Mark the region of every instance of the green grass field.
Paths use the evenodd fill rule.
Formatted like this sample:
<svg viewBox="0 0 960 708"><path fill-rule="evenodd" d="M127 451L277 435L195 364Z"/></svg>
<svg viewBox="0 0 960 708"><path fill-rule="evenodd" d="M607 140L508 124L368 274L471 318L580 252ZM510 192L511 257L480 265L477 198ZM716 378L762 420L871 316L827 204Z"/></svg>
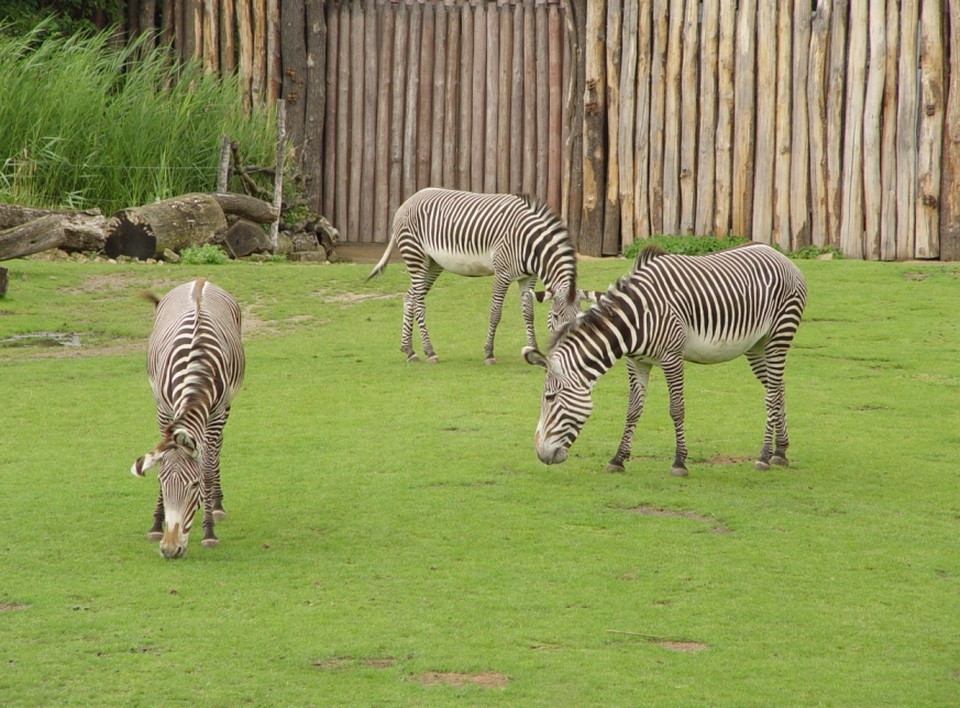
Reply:
<svg viewBox="0 0 960 708"><path fill-rule="evenodd" d="M958 705L960 694L960 266L802 261L810 293L804 322L787 362L791 468L762 473L752 469L764 426L762 392L745 361L686 369L688 479L668 476L674 443L662 373L655 371L626 474L603 473L622 431L627 385L622 363L598 382L594 412L563 466L542 466L532 450L543 372L522 362L523 328L513 290L497 336L497 366L482 365L491 280L443 276L428 299L428 321L441 364L406 365L398 348L405 270L396 264L367 285L368 265L150 266L9 261L10 285L0 307L0 696L3 705L441 705L630 706L657 705ZM159 292L202 274L234 293L244 308L247 376L224 435L223 484L228 518L216 526L221 546L202 550L196 531L185 559L166 562L146 536L157 491L156 474L134 478L129 466L159 439L143 359L152 310L136 293L145 287ZM603 288L629 268L626 260L583 262L579 280L584 287ZM77 334L80 346L60 345L34 333ZM544 348L546 311L536 311Z"/></svg>

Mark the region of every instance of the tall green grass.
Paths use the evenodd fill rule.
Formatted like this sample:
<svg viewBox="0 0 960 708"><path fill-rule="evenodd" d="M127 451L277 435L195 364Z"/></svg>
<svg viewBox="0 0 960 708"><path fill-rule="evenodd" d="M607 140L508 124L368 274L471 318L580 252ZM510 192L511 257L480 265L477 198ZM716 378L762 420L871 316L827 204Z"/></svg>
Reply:
<svg viewBox="0 0 960 708"><path fill-rule="evenodd" d="M100 208L105 213L193 191L211 191L215 186L221 135L225 133L239 143L246 158L261 164L272 164L273 118L268 112L244 114L236 79L205 74L198 64L178 68L164 48L148 49L142 40L122 49L111 45L109 33L65 37L50 36L41 25L23 36L0 38L0 201L42 207Z"/></svg>

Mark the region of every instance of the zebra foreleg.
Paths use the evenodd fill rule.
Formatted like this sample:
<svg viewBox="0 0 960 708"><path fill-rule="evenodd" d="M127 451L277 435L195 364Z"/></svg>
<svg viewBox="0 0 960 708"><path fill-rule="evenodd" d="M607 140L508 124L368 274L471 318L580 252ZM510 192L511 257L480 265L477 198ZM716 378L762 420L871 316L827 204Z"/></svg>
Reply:
<svg viewBox="0 0 960 708"><path fill-rule="evenodd" d="M494 354L494 341L496 330L502 317L502 308L505 297L510 284L509 281L504 282L500 275L495 275L492 291L491 303L488 333L484 349L485 351L485 364L490 365L495 364L496 360Z"/></svg>
<svg viewBox="0 0 960 708"><path fill-rule="evenodd" d="M147 535L147 539L151 541L160 541L163 537L163 525L165 516L162 491L158 494L158 498L153 517L153 524Z"/></svg>
<svg viewBox="0 0 960 708"><path fill-rule="evenodd" d="M674 424L676 444L675 453L675 459L670 471L672 476L688 476L688 471L685 464L688 451L685 443L684 424L684 409L683 386L684 373L683 368L683 359L679 356L670 356L663 359L661 365L664 371L668 389L670 414Z"/></svg>
<svg viewBox="0 0 960 708"><path fill-rule="evenodd" d="M538 350L536 338L534 319L534 289L536 282L536 276L529 276L518 281L521 304L521 309L526 329L527 343L527 347Z"/></svg>
<svg viewBox="0 0 960 708"><path fill-rule="evenodd" d="M638 421L642 413L646 389L651 365L638 362L630 358L627 358L629 389L626 419L624 430L616 453L609 462L606 468L606 472L625 472L624 463L630 456L634 432Z"/></svg>

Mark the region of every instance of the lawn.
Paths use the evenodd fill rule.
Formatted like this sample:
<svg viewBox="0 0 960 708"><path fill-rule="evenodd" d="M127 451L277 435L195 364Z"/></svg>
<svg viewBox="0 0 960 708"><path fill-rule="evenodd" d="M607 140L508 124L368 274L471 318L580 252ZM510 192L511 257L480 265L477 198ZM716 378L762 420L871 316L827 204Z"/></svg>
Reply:
<svg viewBox="0 0 960 708"><path fill-rule="evenodd" d="M686 368L688 478L669 476L674 442L662 373L655 371L625 474L602 472L618 443L626 405L626 368L620 363L596 386L594 412L564 465L544 467L532 449L544 373L522 361L523 329L515 289L508 298L497 339L497 365L482 365L491 280L442 276L426 301L439 365L406 364L398 348L405 269L394 263L380 279L364 283L370 265L233 264L224 266L119 265L10 260L10 286L0 308L0 692L4 705L404 705L958 705L960 691L960 266L801 260L809 290L808 306L786 369L791 468L758 473L752 466L763 436L763 396L745 361ZM159 440L143 360L153 312L137 293L146 287L161 293L200 274L231 291L244 307L247 377L224 434L223 485L228 518L218 524L219 548L201 549L197 530L185 558L166 562L146 537L157 492L156 474L133 478L129 466ZM582 262L580 284L602 289L628 269L627 260ZM546 310L540 305L536 322L546 348ZM65 345L36 333L77 335Z"/></svg>

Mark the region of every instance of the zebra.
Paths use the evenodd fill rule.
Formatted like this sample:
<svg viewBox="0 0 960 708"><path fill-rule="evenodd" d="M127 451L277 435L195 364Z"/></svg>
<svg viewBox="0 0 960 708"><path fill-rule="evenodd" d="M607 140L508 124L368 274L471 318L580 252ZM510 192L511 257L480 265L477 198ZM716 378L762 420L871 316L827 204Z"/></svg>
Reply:
<svg viewBox="0 0 960 708"><path fill-rule="evenodd" d="M518 280L528 347L537 348L533 317L534 287L539 276L552 303L547 323L551 332L580 313L576 296L576 253L564 224L547 206L529 197L505 194L483 194L437 188L427 188L417 192L400 205L394 217L390 240L383 256L368 276L367 281L382 273L394 249L398 247L410 275L410 286L404 298L401 349L409 362L419 361L412 347L413 320L418 323L424 355L430 364L439 361L430 340L425 322L425 297L443 269L465 276L494 276L488 333L484 349L486 365L495 363L494 339L506 293L511 283Z"/></svg>
<svg viewBox="0 0 960 708"><path fill-rule="evenodd" d="M238 304L230 294L202 278L174 287L162 300L149 292L144 295L155 304L155 325L147 344L147 369L156 407L161 440L154 449L135 461L131 473L142 478L146 470L159 463L158 475L160 490L148 539L160 541L161 556L176 559L185 553L194 516L199 505L203 506L204 547L216 547L219 542L214 532L214 520L225 518L220 481L220 457L223 428L229 415L231 402L241 387L246 364L241 338L241 314Z"/></svg>
<svg viewBox="0 0 960 708"><path fill-rule="evenodd" d="M592 411L591 391L597 380L621 358L627 361L629 388L626 423L617 451L607 465L607 471L624 472L623 464L630 454L634 430L641 413L650 369L654 364L664 369L677 445L671 475L687 476L683 389L684 360L711 365L745 355L754 374L765 388L766 426L756 470L768 470L771 464L788 465L786 451L788 446L783 379L786 353L799 326L806 299L806 285L801 272L788 258L767 245L752 243L710 255L696 256L669 255L654 245L642 250L632 271L611 287L595 306L557 332L547 356L532 348L523 351L527 361L547 369L534 445L539 459L546 464L562 463Z"/></svg>

